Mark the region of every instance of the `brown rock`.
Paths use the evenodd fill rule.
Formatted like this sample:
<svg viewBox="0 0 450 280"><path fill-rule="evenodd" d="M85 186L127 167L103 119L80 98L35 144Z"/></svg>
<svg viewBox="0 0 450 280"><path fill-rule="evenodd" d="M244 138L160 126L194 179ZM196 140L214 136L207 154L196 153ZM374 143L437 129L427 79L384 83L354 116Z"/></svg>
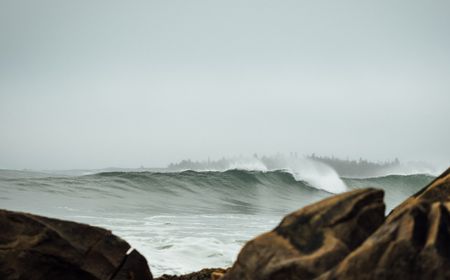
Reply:
<svg viewBox="0 0 450 280"><path fill-rule="evenodd" d="M145 259L136 250L127 255L130 245L126 242L105 229L82 224L43 217L30 214L0 210L0 279L43 279L47 280L58 279L90 279L94 280L101 279L129 279L144 280L153 279Z"/></svg>
<svg viewBox="0 0 450 280"><path fill-rule="evenodd" d="M153 279L146 260L137 250L132 250L126 257L123 263L119 269L116 273L110 280L122 280L127 279L132 280L136 280Z"/></svg>
<svg viewBox="0 0 450 280"><path fill-rule="evenodd" d="M368 189L361 189L335 196L306 207L285 217L278 227L272 231L264 234L248 242L241 251L237 260L229 272L224 275L220 280L241 279L253 279L257 280L274 279L311 279L325 272L337 264L356 248L373 232L383 223L385 206L382 200L383 194L382 190Z"/></svg>
<svg viewBox="0 0 450 280"><path fill-rule="evenodd" d="M419 203L424 201L435 202L439 201L442 202L450 201L450 167L446 171L418 192L406 200L390 212L389 219L401 213L403 209L407 208L415 203Z"/></svg>
<svg viewBox="0 0 450 280"><path fill-rule="evenodd" d="M348 256L334 269L323 275L318 279L395 279L450 279L450 226L450 221L449 217L450 203L437 202L433 203L424 202L415 204L403 210L402 214L395 217L381 227L357 249Z"/></svg>
<svg viewBox="0 0 450 280"><path fill-rule="evenodd" d="M450 188L449 180L450 175L448 170L419 192L408 199L394 210L383 225L357 249L346 257L338 266L319 277L320 280L333 279L438 279L450 279L450 202L443 202L449 200Z"/></svg>
<svg viewBox="0 0 450 280"><path fill-rule="evenodd" d="M199 271L191 273L184 275L176 276L178 275L167 275L165 274L160 277L154 279L157 280L214 280L218 279L227 271L226 269L218 268L206 268L208 269L203 269Z"/></svg>

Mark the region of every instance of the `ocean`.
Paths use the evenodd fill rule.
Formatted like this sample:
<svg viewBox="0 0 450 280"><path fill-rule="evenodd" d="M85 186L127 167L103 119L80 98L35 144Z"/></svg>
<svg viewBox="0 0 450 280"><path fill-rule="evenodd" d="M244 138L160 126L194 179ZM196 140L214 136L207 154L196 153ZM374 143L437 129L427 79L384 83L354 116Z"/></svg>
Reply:
<svg viewBox="0 0 450 280"><path fill-rule="evenodd" d="M179 171L175 172L141 171L119 171L109 172L93 171L88 174L72 174L57 172L43 172L0 170L0 208L37 214L57 218L85 223L109 229L115 234L125 239L146 257L154 276L164 274L182 274L208 267L227 267L233 263L240 249L246 241L276 226L286 214L338 192L360 188L372 187L384 189L387 211L433 180L433 176L421 174L405 175L392 175L369 178L324 178L327 184L339 184L334 188L321 188L320 178L303 177L286 170L264 171L231 169L222 171Z"/></svg>

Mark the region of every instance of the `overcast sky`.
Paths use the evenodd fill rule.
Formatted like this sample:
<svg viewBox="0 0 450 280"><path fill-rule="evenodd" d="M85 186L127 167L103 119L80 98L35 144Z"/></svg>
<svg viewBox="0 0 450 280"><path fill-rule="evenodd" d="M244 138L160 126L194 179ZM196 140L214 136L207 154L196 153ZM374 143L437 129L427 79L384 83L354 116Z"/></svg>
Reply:
<svg viewBox="0 0 450 280"><path fill-rule="evenodd" d="M186 158L202 159L226 156L298 152L377 160L394 159L450 163L450 1L383 0L373 1L265 1L261 0L97 1L0 0L0 168L50 169L159 166Z"/></svg>

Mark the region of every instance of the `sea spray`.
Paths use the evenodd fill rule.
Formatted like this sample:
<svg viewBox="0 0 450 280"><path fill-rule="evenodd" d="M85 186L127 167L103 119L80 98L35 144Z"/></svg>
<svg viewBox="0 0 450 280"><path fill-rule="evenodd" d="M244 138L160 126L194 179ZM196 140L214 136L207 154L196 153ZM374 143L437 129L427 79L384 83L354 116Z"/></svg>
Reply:
<svg viewBox="0 0 450 280"><path fill-rule="evenodd" d="M339 193L347 191L347 187L343 180L339 177L335 170L323 163L317 162L310 160L300 160L290 163L291 168L287 170L289 170L294 176L297 180L304 181L317 188L333 193Z"/></svg>
<svg viewBox="0 0 450 280"><path fill-rule="evenodd" d="M196 167L190 168L188 164L184 169L189 170L205 172L206 171L221 171L234 170L257 171L265 172L274 171L284 171L292 174L294 178L298 181L306 182L311 187L333 193L340 193L346 191L347 187L333 168L324 163L307 158L302 158L291 156L278 155L270 159L270 162L265 162L257 157L244 157L242 156L228 159L224 159L220 165L209 163L211 162L202 163L200 168Z"/></svg>

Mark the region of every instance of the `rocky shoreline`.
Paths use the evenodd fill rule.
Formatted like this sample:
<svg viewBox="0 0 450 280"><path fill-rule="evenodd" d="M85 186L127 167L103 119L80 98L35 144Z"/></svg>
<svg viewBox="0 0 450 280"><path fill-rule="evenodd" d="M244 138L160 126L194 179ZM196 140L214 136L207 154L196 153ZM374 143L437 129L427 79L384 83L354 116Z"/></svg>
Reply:
<svg viewBox="0 0 450 280"><path fill-rule="evenodd" d="M250 241L242 248L236 261L230 269L212 268L180 276L163 275L156 280L221 280L244 279L250 280L289 279L450 279L450 168L431 183L396 207L386 217L382 190L368 188L356 190L331 197L305 207L286 216L274 230L263 234ZM24 213L0 210L0 279L86 279L90 280L153 279L146 259L125 241L102 228Z"/></svg>

